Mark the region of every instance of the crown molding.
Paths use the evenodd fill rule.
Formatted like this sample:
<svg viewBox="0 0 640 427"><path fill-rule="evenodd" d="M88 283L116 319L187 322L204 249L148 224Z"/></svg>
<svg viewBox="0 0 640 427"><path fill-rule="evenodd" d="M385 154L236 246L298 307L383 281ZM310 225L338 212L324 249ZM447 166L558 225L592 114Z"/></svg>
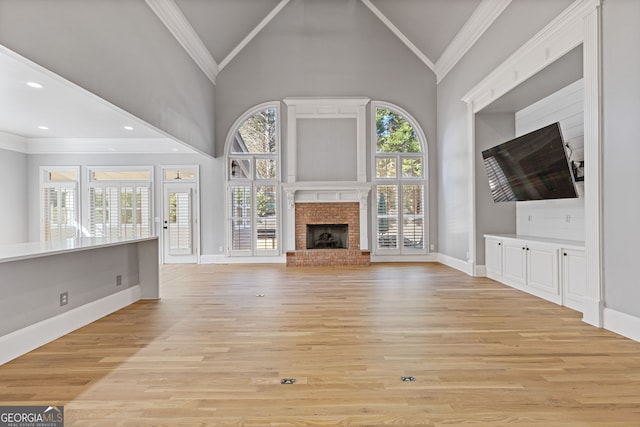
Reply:
<svg viewBox="0 0 640 427"><path fill-rule="evenodd" d="M174 1L175 0L145 0L148 5L156 14L163 23L210 80L214 84L220 68L213 57L187 19Z"/></svg>
<svg viewBox="0 0 640 427"><path fill-rule="evenodd" d="M9 133L0 131L0 149L18 152L23 153L28 153L28 148L27 139L23 137Z"/></svg>
<svg viewBox="0 0 640 427"><path fill-rule="evenodd" d="M500 15L509 5L512 0L483 0L481 4L476 8L470 17L453 39L436 62L435 67L436 79L438 83L443 79Z"/></svg>
<svg viewBox="0 0 640 427"><path fill-rule="evenodd" d="M264 27L268 25L275 16L288 4L290 0L281 0L279 4L250 32L219 64L219 69L220 71L228 65L239 52L247 46L250 42Z"/></svg>
<svg viewBox="0 0 640 427"><path fill-rule="evenodd" d="M129 138L125 139L103 138L28 138L26 145L28 154L120 154L124 153L131 154L188 154L196 152L187 146L169 138Z"/></svg>
<svg viewBox="0 0 640 427"><path fill-rule="evenodd" d="M370 0L361 0L363 4L367 7L408 47L428 68L435 72L436 68L435 64L419 49L374 5Z"/></svg>
<svg viewBox="0 0 640 427"><path fill-rule="evenodd" d="M472 104L473 111L477 112L552 62L556 60L578 45L583 42L583 21L585 17L600 5L600 0L576 0L548 24L518 49L508 58L462 97L462 101Z"/></svg>

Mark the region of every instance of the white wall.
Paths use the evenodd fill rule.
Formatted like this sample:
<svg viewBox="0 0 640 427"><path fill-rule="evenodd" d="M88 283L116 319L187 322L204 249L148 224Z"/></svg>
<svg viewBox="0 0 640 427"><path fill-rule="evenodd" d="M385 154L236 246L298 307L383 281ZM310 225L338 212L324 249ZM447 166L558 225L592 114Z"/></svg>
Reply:
<svg viewBox="0 0 640 427"><path fill-rule="evenodd" d="M27 155L19 152L0 149L0 181L3 187L2 196L2 206L0 209L0 244L10 244L28 242L28 206L27 183L28 179L27 168Z"/></svg>
<svg viewBox="0 0 640 427"><path fill-rule="evenodd" d="M520 136L559 121L565 143L569 145L572 151L571 160L584 160L584 129L583 80L582 79L515 113L516 136ZM580 241L584 241L585 237L584 182L579 182L576 186L580 197L576 199L566 199L516 202L517 228L517 234L531 236Z"/></svg>

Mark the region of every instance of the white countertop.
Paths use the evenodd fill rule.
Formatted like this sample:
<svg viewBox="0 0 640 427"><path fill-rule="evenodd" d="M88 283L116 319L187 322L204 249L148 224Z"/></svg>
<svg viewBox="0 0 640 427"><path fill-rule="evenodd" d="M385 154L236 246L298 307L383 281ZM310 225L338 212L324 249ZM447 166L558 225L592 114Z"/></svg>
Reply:
<svg viewBox="0 0 640 427"><path fill-rule="evenodd" d="M101 238L91 237L75 238L58 241L36 242L30 242L7 245L0 245L0 263L14 261L23 260L53 255L73 252L96 248L113 246L158 239L158 237L154 236L145 238Z"/></svg>
<svg viewBox="0 0 640 427"><path fill-rule="evenodd" d="M512 234L485 234L484 237L491 237L495 238L504 239L525 240L538 243L547 244L558 246L568 249L573 249L584 250L585 246L585 242L581 241L568 240L531 236Z"/></svg>

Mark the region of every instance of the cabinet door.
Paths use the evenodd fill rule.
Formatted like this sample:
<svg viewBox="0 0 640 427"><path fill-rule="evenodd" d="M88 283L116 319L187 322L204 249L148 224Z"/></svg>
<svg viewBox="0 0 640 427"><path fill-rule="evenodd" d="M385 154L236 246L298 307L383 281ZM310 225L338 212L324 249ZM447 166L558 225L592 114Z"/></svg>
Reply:
<svg viewBox="0 0 640 427"><path fill-rule="evenodd" d="M559 284L559 273L558 250L556 247L551 247L544 245L529 244L526 249L527 255L527 286L534 288L538 291L538 295L549 300L561 304L561 298Z"/></svg>
<svg viewBox="0 0 640 427"><path fill-rule="evenodd" d="M502 243L500 240L491 238L486 238L485 243L485 262L487 274L487 277L499 279L502 275Z"/></svg>
<svg viewBox="0 0 640 427"><path fill-rule="evenodd" d="M578 250L572 250L564 249L562 252L562 287L563 305L572 309L583 312L583 298L586 291L585 262L584 251Z"/></svg>
<svg viewBox="0 0 640 427"><path fill-rule="evenodd" d="M505 240L502 245L503 249L503 261L502 265L503 278L507 284L521 288L525 286L526 280L526 248L525 243L515 240Z"/></svg>

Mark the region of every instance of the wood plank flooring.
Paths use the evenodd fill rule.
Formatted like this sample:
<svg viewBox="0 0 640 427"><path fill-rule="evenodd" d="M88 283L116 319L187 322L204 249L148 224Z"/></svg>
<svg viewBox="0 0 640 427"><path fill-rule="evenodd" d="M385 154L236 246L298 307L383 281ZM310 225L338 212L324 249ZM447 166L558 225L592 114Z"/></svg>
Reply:
<svg viewBox="0 0 640 427"><path fill-rule="evenodd" d="M279 265L177 265L161 267L161 301L139 302L22 357L0 367L0 405L65 405L66 426L351 426L415 425L438 426L640 426L640 344L581 322L580 314L486 279L472 278L439 264L376 264L366 268L289 268ZM280 384L281 378L296 378L296 384ZM401 376L415 376L415 382L401 382Z"/></svg>

